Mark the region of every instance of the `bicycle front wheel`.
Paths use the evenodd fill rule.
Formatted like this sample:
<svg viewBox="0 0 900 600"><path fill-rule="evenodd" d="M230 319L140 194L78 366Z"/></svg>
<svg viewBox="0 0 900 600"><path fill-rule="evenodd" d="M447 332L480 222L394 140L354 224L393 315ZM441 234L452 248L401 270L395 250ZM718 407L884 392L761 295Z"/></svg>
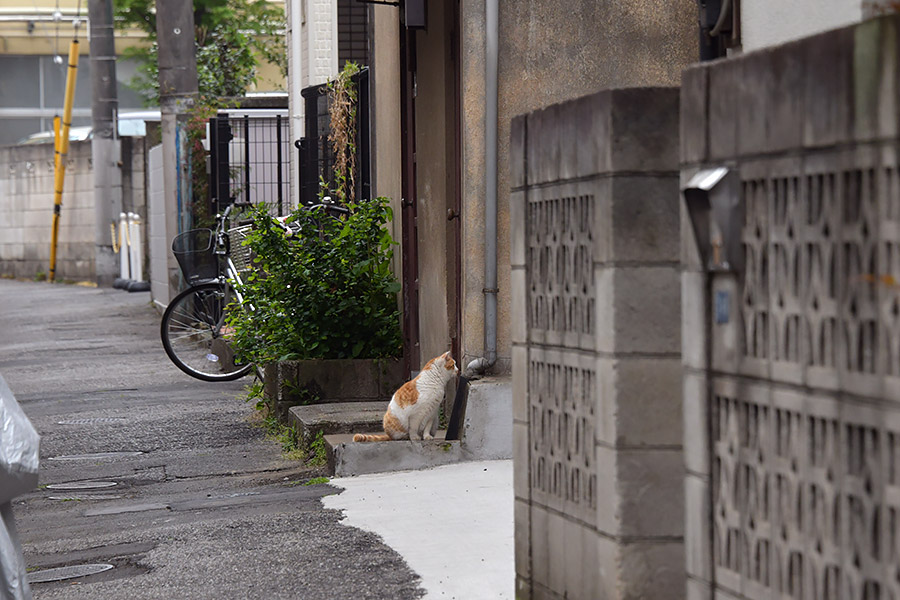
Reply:
<svg viewBox="0 0 900 600"><path fill-rule="evenodd" d="M235 354L227 340L224 324L225 310L230 299L225 284L209 283L188 288L170 302L162 317L161 328L161 339L167 355L178 368L192 377L206 381L230 381L248 374L253 368L252 364L241 361Z"/></svg>

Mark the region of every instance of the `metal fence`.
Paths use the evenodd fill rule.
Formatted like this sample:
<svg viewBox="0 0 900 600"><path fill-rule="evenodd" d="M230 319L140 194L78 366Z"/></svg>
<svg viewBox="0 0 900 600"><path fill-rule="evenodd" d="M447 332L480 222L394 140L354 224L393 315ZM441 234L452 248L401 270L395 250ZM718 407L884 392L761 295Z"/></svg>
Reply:
<svg viewBox="0 0 900 600"><path fill-rule="evenodd" d="M327 84L302 89L302 95L305 105L305 136L294 143L300 153L299 168L300 204L307 205L317 203L320 180L324 180L329 190L334 188L333 170L335 155L328 138L330 131L329 101L327 91ZM371 198L369 86L369 71L365 67L353 79L358 89L356 157L357 172L355 177L357 198Z"/></svg>
<svg viewBox="0 0 900 600"><path fill-rule="evenodd" d="M268 113L258 116L251 113L237 114L222 112L210 120L210 197L214 211L219 212L232 202L243 204L267 204L272 215L281 215L291 209L290 194L290 147L289 122L285 111L285 115Z"/></svg>

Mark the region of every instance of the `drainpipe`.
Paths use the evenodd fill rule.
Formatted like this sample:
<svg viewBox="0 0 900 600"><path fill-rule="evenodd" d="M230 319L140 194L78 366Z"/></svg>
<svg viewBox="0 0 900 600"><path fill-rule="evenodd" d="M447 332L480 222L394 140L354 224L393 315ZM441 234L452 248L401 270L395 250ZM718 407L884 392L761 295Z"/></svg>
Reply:
<svg viewBox="0 0 900 600"><path fill-rule="evenodd" d="M290 14L290 51L291 55L289 79L290 83L291 124L290 131L293 139L298 140L305 137L304 114L304 101L302 95L302 82L303 68L301 52L301 2L306 0L289 0ZM300 184L299 179L295 176L291 178L292 200L290 204L292 208L299 202L300 194ZM291 152L292 158L291 163L294 175L299 173L299 152Z"/></svg>
<svg viewBox="0 0 900 600"><path fill-rule="evenodd" d="M499 0L486 0L486 56L485 79L486 100L485 115L485 157L486 179L485 210L485 246L484 321L484 356L473 360L467 367L467 372L483 374L497 361L497 296L498 292L497 271L497 176L498 162L497 158L498 116L498 53L499 23L498 8Z"/></svg>

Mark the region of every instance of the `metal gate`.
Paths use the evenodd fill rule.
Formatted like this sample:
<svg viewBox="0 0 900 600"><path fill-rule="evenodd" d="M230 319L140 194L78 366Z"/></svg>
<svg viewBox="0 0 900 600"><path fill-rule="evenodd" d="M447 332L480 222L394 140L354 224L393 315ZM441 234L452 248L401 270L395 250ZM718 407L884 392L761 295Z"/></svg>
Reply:
<svg viewBox="0 0 900 600"><path fill-rule="evenodd" d="M272 215L281 215L290 210L290 164L289 121L285 110L283 115L268 113L258 116L251 113L241 114L222 112L210 120L210 198L213 212L219 212L232 202L245 205L265 203Z"/></svg>
<svg viewBox="0 0 900 600"><path fill-rule="evenodd" d="M320 181L324 181L329 190L334 187L333 170L335 155L328 138L330 131L330 120L328 94L328 83L303 89L301 93L305 106L305 136L294 143L300 153L299 168L300 204L307 205L317 203ZM353 79L358 89L356 157L357 170L356 177L356 198L371 198L370 149L369 76L368 68L363 68Z"/></svg>

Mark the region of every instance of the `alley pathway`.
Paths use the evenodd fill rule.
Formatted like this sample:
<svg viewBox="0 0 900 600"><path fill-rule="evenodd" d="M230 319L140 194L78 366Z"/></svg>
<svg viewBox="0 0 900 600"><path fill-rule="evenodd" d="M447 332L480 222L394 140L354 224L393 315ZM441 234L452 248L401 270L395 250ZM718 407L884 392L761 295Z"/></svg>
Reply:
<svg viewBox="0 0 900 600"><path fill-rule="evenodd" d="M375 535L339 524L340 513L322 508L321 497L338 492L330 485L303 485L313 473L282 457L278 448L252 421L253 407L242 399L249 380L214 385L190 379L169 363L158 340L158 317L146 293L132 294L123 291L0 279L0 371L42 437L40 489L16 500L13 506L30 569L89 563L110 563L116 568L84 579L34 585L35 599L254 599L419 598L424 591L404 561ZM116 485L94 490L56 490L50 484L104 480Z"/></svg>

